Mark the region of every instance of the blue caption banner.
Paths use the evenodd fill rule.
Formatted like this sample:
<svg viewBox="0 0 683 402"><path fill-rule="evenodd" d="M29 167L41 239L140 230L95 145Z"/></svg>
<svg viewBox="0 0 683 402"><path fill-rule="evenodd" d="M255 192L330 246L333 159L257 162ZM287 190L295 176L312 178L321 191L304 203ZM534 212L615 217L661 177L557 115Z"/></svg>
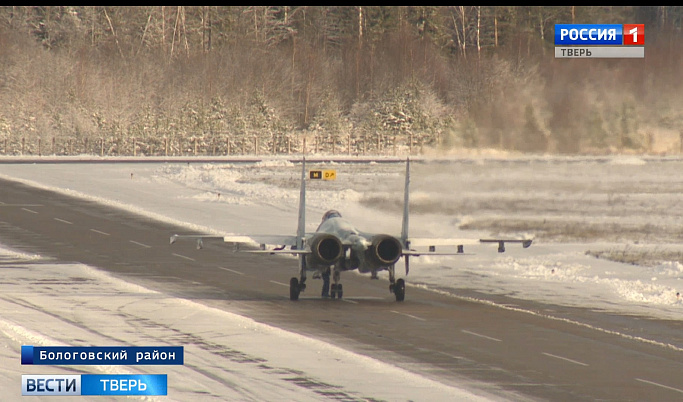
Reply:
<svg viewBox="0 0 683 402"><path fill-rule="evenodd" d="M156 347L49 347L23 345L21 349L21 365L28 365L184 365L184 347L170 347L164 346Z"/></svg>
<svg viewBox="0 0 683 402"><path fill-rule="evenodd" d="M167 395L167 375L151 375L81 375L81 395Z"/></svg>
<svg viewBox="0 0 683 402"><path fill-rule="evenodd" d="M623 28L621 24L555 24L555 45L623 45Z"/></svg>
<svg viewBox="0 0 683 402"><path fill-rule="evenodd" d="M89 374L79 375L52 375L22 375L22 396L89 396L104 395L127 396L152 396L167 395L167 374L115 375L93 375Z"/></svg>

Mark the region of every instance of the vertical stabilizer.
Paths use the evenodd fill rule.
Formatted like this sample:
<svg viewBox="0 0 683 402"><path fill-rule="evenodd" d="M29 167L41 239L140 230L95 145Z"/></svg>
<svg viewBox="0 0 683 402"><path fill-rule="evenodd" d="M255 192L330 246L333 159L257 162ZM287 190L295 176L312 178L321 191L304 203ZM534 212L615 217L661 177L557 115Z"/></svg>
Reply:
<svg viewBox="0 0 683 402"><path fill-rule="evenodd" d="M297 230L296 237L296 246L298 250L302 250L304 246L305 228L305 191L306 193L305 174L306 169L305 162L305 156L302 161L301 182L299 203L298 220Z"/></svg>
<svg viewBox="0 0 683 402"><path fill-rule="evenodd" d="M407 157L406 164L405 182L404 193L404 205L402 225L401 236L401 242L404 249L409 249L410 246L409 241L408 233L409 229L409 196L410 174L410 161ZM409 256L404 254L405 268L406 276L409 271Z"/></svg>
<svg viewBox="0 0 683 402"><path fill-rule="evenodd" d="M306 168L305 163L305 156L302 160L301 182L299 203L298 220L296 236L296 246L297 250L304 250L305 225L305 192L306 190L305 177ZM299 261L299 270L301 277L302 286L305 279L305 256L300 253L298 257Z"/></svg>
<svg viewBox="0 0 683 402"><path fill-rule="evenodd" d="M409 196L410 174L410 162L407 158L406 165L405 181L404 194L404 205L401 236L401 241L404 247L407 247L409 225Z"/></svg>

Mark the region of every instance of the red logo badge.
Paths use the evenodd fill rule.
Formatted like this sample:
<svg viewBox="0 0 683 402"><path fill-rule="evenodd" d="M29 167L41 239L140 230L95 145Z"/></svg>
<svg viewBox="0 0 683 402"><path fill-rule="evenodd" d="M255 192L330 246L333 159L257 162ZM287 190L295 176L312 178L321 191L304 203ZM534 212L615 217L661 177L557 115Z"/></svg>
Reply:
<svg viewBox="0 0 683 402"><path fill-rule="evenodd" d="M644 32L644 24L623 24L623 45L644 45L644 41L645 37Z"/></svg>

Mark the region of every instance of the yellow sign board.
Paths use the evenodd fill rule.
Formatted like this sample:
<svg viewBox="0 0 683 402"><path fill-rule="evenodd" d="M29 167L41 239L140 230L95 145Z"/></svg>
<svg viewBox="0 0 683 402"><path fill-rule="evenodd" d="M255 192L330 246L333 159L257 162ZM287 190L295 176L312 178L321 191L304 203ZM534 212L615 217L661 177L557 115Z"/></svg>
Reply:
<svg viewBox="0 0 683 402"><path fill-rule="evenodd" d="M323 170L323 180L336 180L336 170Z"/></svg>
<svg viewBox="0 0 683 402"><path fill-rule="evenodd" d="M311 170L309 173L309 178L312 179L335 180L336 180L336 170Z"/></svg>

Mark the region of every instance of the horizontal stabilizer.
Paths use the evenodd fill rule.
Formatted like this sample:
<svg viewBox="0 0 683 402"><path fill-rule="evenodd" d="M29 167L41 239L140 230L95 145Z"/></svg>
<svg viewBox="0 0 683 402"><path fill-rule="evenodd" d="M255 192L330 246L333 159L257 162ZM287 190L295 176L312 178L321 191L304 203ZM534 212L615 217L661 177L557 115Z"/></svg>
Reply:
<svg viewBox="0 0 683 402"><path fill-rule="evenodd" d="M427 256L431 255L436 256L453 256L458 255L456 256L469 255L473 255L475 254L453 251L455 252L439 251L430 251L426 250L422 251L416 250L405 250L401 253L405 256Z"/></svg>
<svg viewBox="0 0 683 402"><path fill-rule="evenodd" d="M281 249L271 249L269 250L260 249L256 250L239 250L239 251L248 253L259 254L287 254L292 255L309 254L312 252L309 250L303 250Z"/></svg>
<svg viewBox="0 0 683 402"><path fill-rule="evenodd" d="M410 245L415 247L428 246L447 246L470 245L475 245L480 243L480 239L474 239L440 238L409 238L408 240Z"/></svg>
<svg viewBox="0 0 683 402"><path fill-rule="evenodd" d="M222 237L222 238L225 243L249 243L285 246L296 246L296 236L280 235L230 235Z"/></svg>

